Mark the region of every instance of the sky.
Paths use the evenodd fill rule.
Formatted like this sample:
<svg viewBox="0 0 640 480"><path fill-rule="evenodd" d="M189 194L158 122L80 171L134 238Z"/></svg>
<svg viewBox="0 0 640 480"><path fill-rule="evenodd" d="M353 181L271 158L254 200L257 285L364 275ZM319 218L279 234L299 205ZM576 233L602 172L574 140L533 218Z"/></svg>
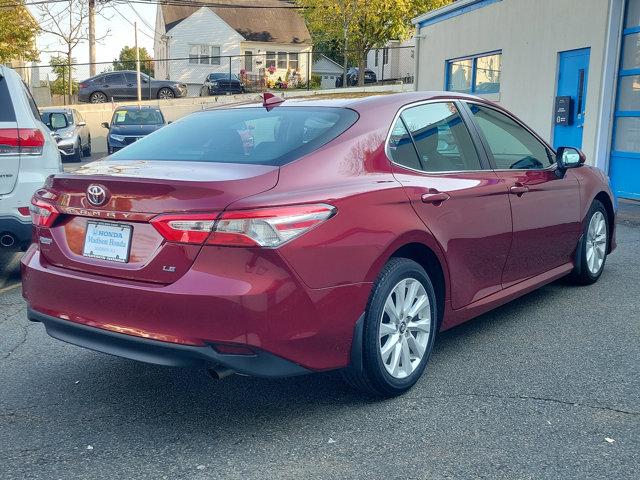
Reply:
<svg viewBox="0 0 640 480"><path fill-rule="evenodd" d="M156 12L156 5L143 5L139 3L119 3L103 7L101 15L96 15L96 36L99 38L109 31L109 35L102 42L96 45L96 61L112 62L118 55L123 46L134 46L134 30L133 23L138 22L138 43L140 47L145 47L152 57L153 55L153 41ZM64 46L56 37L49 34L40 34L37 40L38 47L41 52L39 64L44 65L49 63L50 57L56 55L43 52L43 50L65 50ZM89 61L89 48L87 42L78 45L74 50L73 56L79 64ZM31 12L38 21L40 20L39 11L33 6L29 6ZM145 26L141 19L137 16L136 11L149 26Z"/></svg>

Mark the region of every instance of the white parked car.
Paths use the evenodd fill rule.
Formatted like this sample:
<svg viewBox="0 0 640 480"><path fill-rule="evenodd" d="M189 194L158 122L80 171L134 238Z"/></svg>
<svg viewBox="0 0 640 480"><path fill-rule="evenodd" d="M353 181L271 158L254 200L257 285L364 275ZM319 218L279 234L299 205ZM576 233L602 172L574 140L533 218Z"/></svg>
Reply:
<svg viewBox="0 0 640 480"><path fill-rule="evenodd" d="M63 170L57 145L49 130L40 119L40 114L31 94L19 75L13 70L0 64L0 248L24 249L30 244L32 227L29 209L31 198L34 192L42 187L47 177Z"/></svg>

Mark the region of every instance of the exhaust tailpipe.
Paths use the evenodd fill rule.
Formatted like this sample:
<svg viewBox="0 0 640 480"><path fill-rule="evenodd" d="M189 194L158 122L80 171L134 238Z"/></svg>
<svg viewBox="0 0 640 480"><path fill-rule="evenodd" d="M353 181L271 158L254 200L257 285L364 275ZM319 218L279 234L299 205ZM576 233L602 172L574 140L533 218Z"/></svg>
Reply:
<svg viewBox="0 0 640 480"><path fill-rule="evenodd" d="M0 235L0 247L5 248L10 248L15 246L17 242L16 238L11 234L7 233Z"/></svg>
<svg viewBox="0 0 640 480"><path fill-rule="evenodd" d="M217 367L210 368L208 371L212 378L219 380L232 375L235 374L235 371L221 366L215 366Z"/></svg>

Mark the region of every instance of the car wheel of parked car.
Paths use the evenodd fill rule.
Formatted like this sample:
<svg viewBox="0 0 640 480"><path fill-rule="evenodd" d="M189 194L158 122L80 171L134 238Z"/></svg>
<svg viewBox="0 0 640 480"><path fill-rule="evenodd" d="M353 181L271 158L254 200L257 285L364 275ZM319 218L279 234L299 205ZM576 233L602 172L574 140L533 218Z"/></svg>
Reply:
<svg viewBox="0 0 640 480"><path fill-rule="evenodd" d="M587 221L585 222L582 239L579 245L578 260L577 265L572 274L572 279L578 283L585 285L595 283L601 275L605 264L607 253L609 249L609 228L607 211L602 203L598 200L594 200L586 217Z"/></svg>
<svg viewBox="0 0 640 480"><path fill-rule="evenodd" d="M175 94L171 88L163 87L158 92L158 98L161 99L170 99L175 98Z"/></svg>
<svg viewBox="0 0 640 480"><path fill-rule="evenodd" d="M361 391L378 396L389 397L401 394L413 386L423 373L432 350L437 328L437 303L434 288L426 271L414 261L403 258L393 258L386 264L374 285L367 307L362 328L362 346L353 351L360 351L361 359L352 359L353 364L343 371L343 376L350 385Z"/></svg>
<svg viewBox="0 0 640 480"><path fill-rule="evenodd" d="M91 155L91 148L92 150L91 142L91 138L89 135L87 145L83 148L83 152L82 152L84 157L90 157Z"/></svg>
<svg viewBox="0 0 640 480"><path fill-rule="evenodd" d="M102 92L98 91L91 93L90 99L90 103L106 103L108 100L107 96Z"/></svg>

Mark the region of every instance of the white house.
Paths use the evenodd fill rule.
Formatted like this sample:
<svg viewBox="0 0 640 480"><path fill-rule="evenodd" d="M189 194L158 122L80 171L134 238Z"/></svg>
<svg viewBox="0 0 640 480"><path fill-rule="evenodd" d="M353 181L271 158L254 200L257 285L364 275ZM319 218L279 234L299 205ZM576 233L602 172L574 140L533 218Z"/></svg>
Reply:
<svg viewBox="0 0 640 480"><path fill-rule="evenodd" d="M402 81L406 83L412 83L413 81L415 67L414 54L414 46L415 42L414 37L404 41L394 40L390 41L382 48L378 48L370 50L367 55L367 68L375 72L378 81L389 80Z"/></svg>
<svg viewBox="0 0 640 480"><path fill-rule="evenodd" d="M282 0L248 0L239 7L237 0L217 0L202 6L195 5L200 1L190 2L188 6L178 5L174 2L159 5L157 10L154 46L155 68L155 77L179 81L188 84L190 95L197 95L206 75L216 72L229 72L255 80L285 81L294 75L303 80L308 77L312 44L310 35L303 18L297 9L292 8L292 3Z"/></svg>
<svg viewBox="0 0 640 480"><path fill-rule="evenodd" d="M341 76L343 73L343 66L324 55L319 54L312 65L312 73L321 77L321 83L320 87L323 89L335 88L336 78Z"/></svg>
<svg viewBox="0 0 640 480"><path fill-rule="evenodd" d="M452 90L477 94L498 102L519 116L554 146L571 146L583 149L589 163L608 173L615 193L619 198L640 199L640 0L460 0L413 19L416 30L417 90Z"/></svg>

